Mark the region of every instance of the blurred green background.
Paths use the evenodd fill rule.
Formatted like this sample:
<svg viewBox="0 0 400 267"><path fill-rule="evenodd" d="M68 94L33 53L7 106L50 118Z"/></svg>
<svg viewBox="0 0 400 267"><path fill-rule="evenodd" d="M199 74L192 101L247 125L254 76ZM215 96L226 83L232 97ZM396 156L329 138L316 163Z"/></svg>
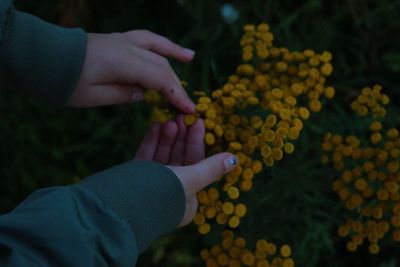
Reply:
<svg viewBox="0 0 400 267"><path fill-rule="evenodd" d="M327 131L364 134L366 127L349 109L350 102L363 86L380 83L393 102L386 124L399 127L400 65L400 1L378 0L357 0L335 1L308 0L300 1L279 0L215 1L205 0L181 1L155 0L151 1L137 0L45 0L27 1L17 0L14 5L19 9L36 15L48 21L68 26L80 26L89 31L101 32L124 31L132 29L147 29L166 36L182 45L196 50L195 60L187 65L171 62L180 78L189 82L189 88L208 92L220 86L235 69L240 60L239 41L243 24L265 22L270 24L277 44L293 50L313 49L318 52L326 50L332 51L334 72L329 82L338 90L336 96L320 113L312 115L296 145L296 152L271 169L257 177L255 189L244 197L251 211L238 230L250 241L263 238L278 244L291 244L297 266L372 266L389 267L400 266L399 246L387 239L377 256L368 255L365 245L355 253L346 252L345 241L338 238L335 228L348 216L330 187L334 174L319 163L322 134ZM140 104L77 110L67 109L52 111L31 99L0 89L0 162L0 213L8 212L33 191L43 187L70 184L92 173L131 158L147 126L148 108ZM218 237L211 235L203 240L192 226L157 240L146 253L140 257L138 266L204 266L198 255L198 251Z"/></svg>

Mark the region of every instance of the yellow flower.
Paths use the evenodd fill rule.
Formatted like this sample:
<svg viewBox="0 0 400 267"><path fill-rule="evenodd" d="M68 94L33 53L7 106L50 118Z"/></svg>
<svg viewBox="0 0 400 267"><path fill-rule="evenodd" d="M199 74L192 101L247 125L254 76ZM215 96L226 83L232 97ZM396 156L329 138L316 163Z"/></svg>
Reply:
<svg viewBox="0 0 400 267"><path fill-rule="evenodd" d="M219 193L217 189L213 188L209 188L208 193L208 195L209 199L214 201L218 200L219 197Z"/></svg>
<svg viewBox="0 0 400 267"><path fill-rule="evenodd" d="M228 220L228 216L224 213L221 213L217 214L216 218L216 222L219 224L223 225L226 224Z"/></svg>
<svg viewBox="0 0 400 267"><path fill-rule="evenodd" d="M204 215L200 213L196 213L195 217L193 218L193 222L197 225L201 225L205 223L205 217Z"/></svg>
<svg viewBox="0 0 400 267"><path fill-rule="evenodd" d="M328 76L332 73L333 69L332 65L329 63L325 63L321 68L321 72L323 75Z"/></svg>
<svg viewBox="0 0 400 267"><path fill-rule="evenodd" d="M318 100L311 100L309 103L309 107L311 111L315 112L319 112L321 109L322 105L320 101Z"/></svg>
<svg viewBox="0 0 400 267"><path fill-rule="evenodd" d="M207 192L205 191L199 191L201 192L197 193L197 197L200 204L207 204L209 202L209 198Z"/></svg>
<svg viewBox="0 0 400 267"><path fill-rule="evenodd" d="M290 154L294 152L295 146L291 143L288 142L284 144L284 149L285 153Z"/></svg>
<svg viewBox="0 0 400 267"><path fill-rule="evenodd" d="M292 258L287 258L283 260L282 267L293 267L295 266L294 261Z"/></svg>
<svg viewBox="0 0 400 267"><path fill-rule="evenodd" d="M331 61L332 57L332 54L329 52L325 51L321 54L320 59L323 62L327 62Z"/></svg>
<svg viewBox="0 0 400 267"><path fill-rule="evenodd" d="M283 245L280 250L280 253L282 257L289 257L291 254L291 248L287 245Z"/></svg>
<svg viewBox="0 0 400 267"><path fill-rule="evenodd" d="M219 125L215 125L214 130L215 133L217 137L222 137L224 132L222 127Z"/></svg>
<svg viewBox="0 0 400 267"><path fill-rule="evenodd" d="M200 103L196 105L196 110L199 112L205 112L209 107L210 106L206 103Z"/></svg>
<svg viewBox="0 0 400 267"><path fill-rule="evenodd" d="M247 209L245 205L241 203L240 203L236 205L235 206L234 212L236 216L240 217L244 217L246 215L247 211Z"/></svg>
<svg viewBox="0 0 400 267"><path fill-rule="evenodd" d="M245 251L241 256L241 260L244 265L248 266L252 266L254 264L255 260L255 258L253 254L249 251Z"/></svg>
<svg viewBox="0 0 400 267"><path fill-rule="evenodd" d="M295 127L291 127L288 132L288 138L291 140L296 140L299 136L299 129Z"/></svg>
<svg viewBox="0 0 400 267"><path fill-rule="evenodd" d="M357 244L351 241L347 243L347 249L351 252L353 252L357 250Z"/></svg>
<svg viewBox="0 0 400 267"><path fill-rule="evenodd" d="M210 256L210 254L208 250L209 249L202 249L200 253L201 257L203 260L207 260Z"/></svg>
<svg viewBox="0 0 400 267"><path fill-rule="evenodd" d="M230 199L237 199L239 196L239 191L237 187L231 186L232 187L228 188L227 193Z"/></svg>
<svg viewBox="0 0 400 267"><path fill-rule="evenodd" d="M286 97L285 98L285 103L291 106L295 106L297 103L296 97L295 99L293 96L288 96Z"/></svg>
<svg viewBox="0 0 400 267"><path fill-rule="evenodd" d="M370 138L370 139L373 144L375 144L379 143L382 139L382 137L380 133L376 132L372 134Z"/></svg>
<svg viewBox="0 0 400 267"><path fill-rule="evenodd" d="M291 113L289 109L286 109L284 108L280 110L279 113L280 117L285 120L289 120L291 116Z"/></svg>
<svg viewBox="0 0 400 267"><path fill-rule="evenodd" d="M338 235L341 237L346 237L349 233L349 228L347 226L343 225L339 227L338 230Z"/></svg>
<svg viewBox="0 0 400 267"><path fill-rule="evenodd" d="M315 67L315 66L319 65L320 62L318 56L315 55L311 57L308 62L309 64L310 65Z"/></svg>
<svg viewBox="0 0 400 267"><path fill-rule="evenodd" d="M370 253L372 254L376 254L378 253L380 249L378 244L376 243L371 243L368 248Z"/></svg>
<svg viewBox="0 0 400 267"><path fill-rule="evenodd" d="M236 142L231 142L230 141L229 146L230 149L238 151L242 149L242 145L240 143Z"/></svg>
<svg viewBox="0 0 400 267"><path fill-rule="evenodd" d="M229 259L228 255L224 254L219 254L217 257L217 262L219 266L226 266L228 264L229 260Z"/></svg>
<svg viewBox="0 0 400 267"><path fill-rule="evenodd" d="M283 91L281 89L277 88L273 89L272 92L273 97L275 97L277 99L279 99L283 97Z"/></svg>
<svg viewBox="0 0 400 267"><path fill-rule="evenodd" d="M206 129L214 129L215 125L215 122L212 120L207 118L207 119L204 120L204 124Z"/></svg>
<svg viewBox="0 0 400 267"><path fill-rule="evenodd" d="M252 166L253 167L251 167L255 175L256 174L257 174L261 172L262 170L262 165L261 161L257 160L255 161L253 161Z"/></svg>
<svg viewBox="0 0 400 267"><path fill-rule="evenodd" d="M393 128L387 131L387 137L392 140L398 138L399 134L399 131L397 129Z"/></svg>
<svg viewBox="0 0 400 267"><path fill-rule="evenodd" d="M215 207L207 207L205 210L205 217L209 219L210 219L216 216L216 211Z"/></svg>
<svg viewBox="0 0 400 267"><path fill-rule="evenodd" d="M211 133L206 133L205 136L205 140L206 144L211 146L212 145L215 143L215 136Z"/></svg>
<svg viewBox="0 0 400 267"><path fill-rule="evenodd" d="M283 154L282 149L278 148L273 148L272 150L272 154L271 152L273 158L275 159L273 160L281 160L283 158Z"/></svg>
<svg viewBox="0 0 400 267"><path fill-rule="evenodd" d="M195 115L189 114L187 115L185 115L184 119L184 123L188 126L190 126L194 124L196 122L197 118Z"/></svg>
<svg viewBox="0 0 400 267"><path fill-rule="evenodd" d="M233 228L237 228L239 226L240 222L240 221L239 217L235 216L233 216L229 219L228 223L229 227Z"/></svg>
<svg viewBox="0 0 400 267"><path fill-rule="evenodd" d="M223 212L228 215L232 214L233 213L235 208L234 207L233 203L231 202L224 202L223 206L222 207Z"/></svg>
<svg viewBox="0 0 400 267"><path fill-rule="evenodd" d="M253 184L251 180L245 180L241 181L240 185L240 189L245 192L250 191L250 188L251 190Z"/></svg>
<svg viewBox="0 0 400 267"><path fill-rule="evenodd" d="M268 24L264 23L262 23L257 26L257 30L261 32L265 32L269 31L270 28Z"/></svg>
<svg viewBox="0 0 400 267"><path fill-rule="evenodd" d="M210 232L211 228L210 224L206 223L199 225L198 230L200 234L206 234Z"/></svg>
<svg viewBox="0 0 400 267"><path fill-rule="evenodd" d="M331 99L334 97L335 93L335 89L333 87L329 86L330 87L326 87L324 93L326 98Z"/></svg>

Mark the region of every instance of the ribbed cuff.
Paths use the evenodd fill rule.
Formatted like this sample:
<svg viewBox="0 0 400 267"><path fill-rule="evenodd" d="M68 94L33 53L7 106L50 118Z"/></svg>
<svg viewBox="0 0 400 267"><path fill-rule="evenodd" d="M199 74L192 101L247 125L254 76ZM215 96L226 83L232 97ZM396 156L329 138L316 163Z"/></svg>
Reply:
<svg viewBox="0 0 400 267"><path fill-rule="evenodd" d="M183 187L180 181L172 171L163 165L149 161L131 161L100 172L84 179L79 185L84 187L94 192L109 206L119 214L122 218L126 220L131 227L136 238L139 252L143 252L154 239L175 229L183 217L185 209L185 196Z"/></svg>
<svg viewBox="0 0 400 267"><path fill-rule="evenodd" d="M63 106L69 98L78 81L83 63L86 50L86 33L81 29L68 29L56 26L31 15L17 11L12 8L9 11L8 18L5 24L5 29L0 47L0 88L25 92L52 106Z"/></svg>

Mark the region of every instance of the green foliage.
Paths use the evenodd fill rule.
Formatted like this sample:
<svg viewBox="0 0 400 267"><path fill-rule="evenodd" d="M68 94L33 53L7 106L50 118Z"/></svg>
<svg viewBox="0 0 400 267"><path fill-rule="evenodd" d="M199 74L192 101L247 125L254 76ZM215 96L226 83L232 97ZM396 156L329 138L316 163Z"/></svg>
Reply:
<svg viewBox="0 0 400 267"><path fill-rule="evenodd" d="M336 96L320 113L312 116L296 145L296 151L275 167L266 171L255 180L255 189L248 194L245 201L251 211L238 230L250 240L265 238L278 244L291 244L297 266L398 266L400 262L398 258L399 247L387 242L378 256L370 256L364 248L355 253L347 252L343 241L336 234L337 226L347 215L331 188L333 174L319 163L322 134L327 131L365 135L366 126L350 111L349 104L363 86L380 82L394 103L387 121L392 126L398 126L400 77L400 1L389 0L369 1L362 0L334 1L311 0L301 1L268 1L254 0L229 2L239 12L238 20L228 24L221 15L221 7L228 2L204 0L176 1L86 0L92 20L87 30L102 32L119 31L142 28L162 34L183 45L195 49L197 53L194 61L187 65L172 63L180 78L189 82L189 88L208 92L220 86L233 71L240 60L239 40L242 26L247 23L266 22L270 24L277 43L292 50L312 49L318 52L325 50L332 51L334 72L329 83L334 85L337 91ZM54 112L33 101L10 92L0 92L0 126L1 144L0 155L1 163L0 212L8 212L31 192L39 188L73 183L90 174L131 158L146 129L148 109L143 105L130 105L83 110L64 109ZM198 256L199 250L217 236L210 235L203 240L190 227L158 240L141 258L138 266L198 266L202 264ZM56 23L64 11L57 9L57 2L50 0L33 1L16 1L16 7Z"/></svg>

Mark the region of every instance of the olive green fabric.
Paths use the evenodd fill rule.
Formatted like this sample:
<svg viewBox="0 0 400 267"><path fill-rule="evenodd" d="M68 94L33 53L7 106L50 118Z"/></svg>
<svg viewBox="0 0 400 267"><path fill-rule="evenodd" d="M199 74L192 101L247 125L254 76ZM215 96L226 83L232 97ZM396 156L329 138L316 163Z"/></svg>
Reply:
<svg viewBox="0 0 400 267"><path fill-rule="evenodd" d="M130 161L90 176L77 185L48 188L35 192L11 212L0 216L0 267L30 266L101 266L132 267L136 262L137 256L157 237L175 229L183 216L185 208L185 199L184 190L177 176L165 166L149 161ZM28 93L54 106L61 107L66 103L78 81L86 48L86 35L82 29L67 29L49 24L33 16L14 10L10 0L0 0L0 90L6 89Z"/></svg>
<svg viewBox="0 0 400 267"><path fill-rule="evenodd" d="M0 13L0 30L1 34L0 51L0 89L6 89L26 93L35 97L51 106L58 107L62 106L66 103L78 81L84 58L86 46L86 33L81 29L67 29L53 25L31 15L17 11L11 6L7 8L6 3L10 3L10 1L1 0Z"/></svg>
<svg viewBox="0 0 400 267"><path fill-rule="evenodd" d="M149 161L130 161L90 176L77 185L43 189L34 193L10 213L0 216L0 267L30 266L83 266L87 267L110 266L132 267L136 262L138 254L146 248L150 242L160 235L174 230L182 219L185 207L184 190L179 180L173 172L165 166Z"/></svg>
<svg viewBox="0 0 400 267"><path fill-rule="evenodd" d="M96 193L99 197L119 214L128 222L136 236L139 252L140 253L158 236L169 232L177 227L183 216L185 199L182 185L173 172L163 165L149 161L131 161L96 174L85 179L80 185L85 187Z"/></svg>

